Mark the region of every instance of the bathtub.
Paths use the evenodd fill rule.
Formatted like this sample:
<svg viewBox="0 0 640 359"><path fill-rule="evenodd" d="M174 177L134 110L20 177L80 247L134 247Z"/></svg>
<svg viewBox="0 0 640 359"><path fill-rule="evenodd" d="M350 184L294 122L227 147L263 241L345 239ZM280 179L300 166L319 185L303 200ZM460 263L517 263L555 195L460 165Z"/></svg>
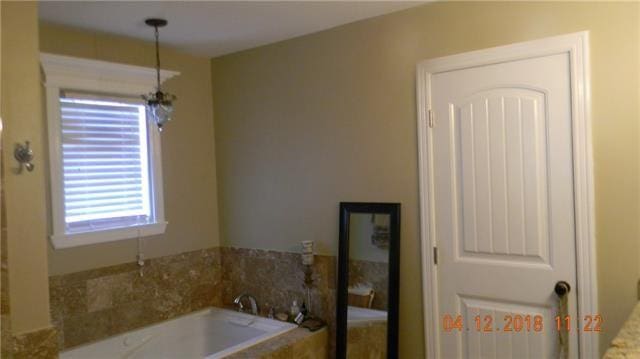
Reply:
<svg viewBox="0 0 640 359"><path fill-rule="evenodd" d="M369 323L386 322L387 320L387 312L385 311L364 308L352 306L348 306L348 314L347 319L348 325L352 325Z"/></svg>
<svg viewBox="0 0 640 359"><path fill-rule="evenodd" d="M209 308L154 325L118 335L107 339L66 350L60 353L60 359L111 359L115 358L128 359L172 359L179 358L183 359L200 358L212 359L221 358L296 328L296 325L219 308Z"/></svg>

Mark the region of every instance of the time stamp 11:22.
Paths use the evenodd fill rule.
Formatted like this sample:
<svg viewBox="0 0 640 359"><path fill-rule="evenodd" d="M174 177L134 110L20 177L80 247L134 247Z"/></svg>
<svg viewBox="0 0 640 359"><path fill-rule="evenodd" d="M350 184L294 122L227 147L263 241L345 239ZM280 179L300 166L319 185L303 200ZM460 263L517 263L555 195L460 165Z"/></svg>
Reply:
<svg viewBox="0 0 640 359"><path fill-rule="evenodd" d="M581 321L568 315L562 316L556 315L551 323L545 323L544 319L542 315L517 314L507 314L500 318L495 317L491 314L481 315L476 315L471 322L466 324L462 315L455 315L445 314L442 318L443 329L445 333L468 331L474 331L482 333L503 332L525 332L540 333L550 329L569 332L574 330L597 333L601 332L603 319L601 315L585 315Z"/></svg>

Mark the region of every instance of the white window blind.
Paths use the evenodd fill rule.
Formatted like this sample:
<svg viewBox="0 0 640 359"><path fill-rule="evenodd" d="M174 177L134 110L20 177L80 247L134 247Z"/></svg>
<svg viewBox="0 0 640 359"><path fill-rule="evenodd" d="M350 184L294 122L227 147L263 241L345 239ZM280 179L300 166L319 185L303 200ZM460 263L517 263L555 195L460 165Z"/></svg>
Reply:
<svg viewBox="0 0 640 359"><path fill-rule="evenodd" d="M154 222L150 181L147 124L144 104L110 98L90 97L74 94L61 94L60 101L64 216L66 233L71 234L142 225Z"/></svg>

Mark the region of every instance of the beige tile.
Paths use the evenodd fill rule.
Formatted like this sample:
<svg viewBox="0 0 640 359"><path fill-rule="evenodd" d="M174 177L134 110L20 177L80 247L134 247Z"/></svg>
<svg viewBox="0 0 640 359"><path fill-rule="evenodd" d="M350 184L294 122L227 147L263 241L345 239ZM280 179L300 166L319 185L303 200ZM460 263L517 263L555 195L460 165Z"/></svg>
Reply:
<svg viewBox="0 0 640 359"><path fill-rule="evenodd" d="M112 289L112 278L108 276L88 280L86 283L87 309L88 312L94 312L110 308L113 306Z"/></svg>
<svg viewBox="0 0 640 359"><path fill-rule="evenodd" d="M89 313L74 314L64 318L63 324L64 338L64 348L67 348L90 342L95 340L102 339L115 334L113 327L112 316L112 310L108 309Z"/></svg>
<svg viewBox="0 0 640 359"><path fill-rule="evenodd" d="M359 359L360 358L386 358L387 330L387 323L373 323L373 324L354 326L348 328L347 351L347 358Z"/></svg>
<svg viewBox="0 0 640 359"><path fill-rule="evenodd" d="M45 359L58 358L57 335L55 328L47 328L15 336L14 336L12 341L13 347L13 351L12 355L14 359Z"/></svg>
<svg viewBox="0 0 640 359"><path fill-rule="evenodd" d="M111 322L113 333L121 333L146 326L162 320L161 315L150 307L146 301L140 301L138 302L131 302L124 306L116 308L111 311Z"/></svg>
<svg viewBox="0 0 640 359"><path fill-rule="evenodd" d="M9 358L13 344L12 343L12 339L10 324L10 319L8 315L0 315L0 329L1 327L0 336L0 358Z"/></svg>

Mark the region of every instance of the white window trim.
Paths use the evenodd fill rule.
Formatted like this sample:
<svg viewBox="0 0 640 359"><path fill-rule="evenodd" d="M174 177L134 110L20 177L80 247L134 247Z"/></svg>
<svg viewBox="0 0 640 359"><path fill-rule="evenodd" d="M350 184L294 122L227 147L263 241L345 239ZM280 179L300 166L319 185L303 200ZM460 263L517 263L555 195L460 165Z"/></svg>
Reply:
<svg viewBox="0 0 640 359"><path fill-rule="evenodd" d="M156 90L156 69L42 53L40 59L45 78L44 84L46 93L46 110L48 129L50 172L51 206L53 233L50 238L55 249L65 248L149 236L164 233L167 224L164 215L162 172L160 137L158 131L149 130L149 153L151 164L151 194L155 209L155 223L138 226L67 235L65 231L62 164L60 128L61 121L59 99L61 90L74 90L130 96L139 96ZM180 74L178 72L161 70L161 82Z"/></svg>

